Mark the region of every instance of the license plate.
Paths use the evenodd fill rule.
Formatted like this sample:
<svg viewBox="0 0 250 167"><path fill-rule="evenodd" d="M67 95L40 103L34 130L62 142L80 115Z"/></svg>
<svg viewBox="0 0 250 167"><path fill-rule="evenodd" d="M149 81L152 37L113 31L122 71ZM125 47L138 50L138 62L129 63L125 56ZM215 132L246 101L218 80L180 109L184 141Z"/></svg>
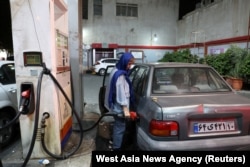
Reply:
<svg viewBox="0 0 250 167"><path fill-rule="evenodd" d="M204 122L194 123L194 128L193 126L194 132L195 133L204 133L217 132L221 132L226 131L224 132L230 131L234 131L235 129L235 122L233 121L223 121L221 122Z"/></svg>

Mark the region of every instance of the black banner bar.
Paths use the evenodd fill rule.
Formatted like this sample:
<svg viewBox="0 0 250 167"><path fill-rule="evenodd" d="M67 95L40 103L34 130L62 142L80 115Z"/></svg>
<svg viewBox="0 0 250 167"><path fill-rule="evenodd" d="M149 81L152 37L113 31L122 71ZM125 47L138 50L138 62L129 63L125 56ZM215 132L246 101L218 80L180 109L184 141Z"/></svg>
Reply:
<svg viewBox="0 0 250 167"><path fill-rule="evenodd" d="M240 166L242 167L246 166L250 166L250 151L92 151L92 167L108 166L115 167L130 167L134 166L153 167L158 166L156 167L177 166L198 166L202 165L207 166L212 166L214 167L223 165L236 167Z"/></svg>

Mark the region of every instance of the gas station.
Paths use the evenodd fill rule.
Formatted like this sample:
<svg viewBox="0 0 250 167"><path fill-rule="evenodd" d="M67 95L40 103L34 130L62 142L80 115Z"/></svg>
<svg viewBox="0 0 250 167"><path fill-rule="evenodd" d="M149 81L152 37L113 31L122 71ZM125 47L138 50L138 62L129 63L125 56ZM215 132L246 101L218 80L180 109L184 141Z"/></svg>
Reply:
<svg viewBox="0 0 250 167"><path fill-rule="evenodd" d="M9 0L11 16L11 25L13 40L13 47L15 60L16 76L17 94L19 110L20 131L21 131L22 158L25 159L23 166L26 166L29 160L52 158L62 160L70 158L78 149L82 141L83 133L79 135L80 143L67 154L63 154L63 150L74 130L77 129L82 132L84 132L81 121L84 115L83 83L82 79L83 67L82 57L83 53L82 48L82 0L44 0L40 1L34 0ZM136 31L134 33L134 28L130 28L129 33L133 35ZM155 49L151 45L145 49Z"/></svg>
<svg viewBox="0 0 250 167"><path fill-rule="evenodd" d="M19 118L21 133L21 139L23 151L23 158L26 158L25 165L29 159L35 159L51 157L58 159L65 159L72 155L77 151L76 149L67 155L62 155L62 150L71 135L74 128L78 128L82 131L81 119L83 115L83 112L82 81L81 77L82 73L82 56L81 33L82 29L81 20L81 1L72 1L68 2L63 0L45 0L41 1L31 0L10 0L13 44L15 58L17 93L19 104L19 111L21 114Z"/></svg>

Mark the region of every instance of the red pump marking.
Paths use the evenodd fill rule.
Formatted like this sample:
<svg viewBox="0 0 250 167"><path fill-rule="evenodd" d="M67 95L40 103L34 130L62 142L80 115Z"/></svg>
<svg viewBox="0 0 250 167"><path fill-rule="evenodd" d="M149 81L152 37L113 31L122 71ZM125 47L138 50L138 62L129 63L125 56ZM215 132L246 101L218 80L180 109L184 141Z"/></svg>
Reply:
<svg viewBox="0 0 250 167"><path fill-rule="evenodd" d="M24 91L23 91L21 95L22 95L23 98L29 98L30 94L30 90L29 89Z"/></svg>
<svg viewBox="0 0 250 167"><path fill-rule="evenodd" d="M136 120L137 118L137 113L133 111L130 111L130 117L132 120Z"/></svg>

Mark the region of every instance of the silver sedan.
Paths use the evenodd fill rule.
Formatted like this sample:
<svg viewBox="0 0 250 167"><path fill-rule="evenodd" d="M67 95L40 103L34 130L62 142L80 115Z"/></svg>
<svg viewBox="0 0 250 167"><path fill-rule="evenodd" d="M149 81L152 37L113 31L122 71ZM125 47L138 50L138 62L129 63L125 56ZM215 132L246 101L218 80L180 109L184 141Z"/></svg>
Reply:
<svg viewBox="0 0 250 167"><path fill-rule="evenodd" d="M211 67L203 64L175 63L154 63L150 64L136 64L131 71L129 76L132 82L136 99L136 105L134 109L137 113L139 120L135 123L136 135L135 133L137 147L142 150L245 150L249 150L250 146L250 99L237 94L223 78ZM107 106L101 107L103 114L107 111Z"/></svg>

